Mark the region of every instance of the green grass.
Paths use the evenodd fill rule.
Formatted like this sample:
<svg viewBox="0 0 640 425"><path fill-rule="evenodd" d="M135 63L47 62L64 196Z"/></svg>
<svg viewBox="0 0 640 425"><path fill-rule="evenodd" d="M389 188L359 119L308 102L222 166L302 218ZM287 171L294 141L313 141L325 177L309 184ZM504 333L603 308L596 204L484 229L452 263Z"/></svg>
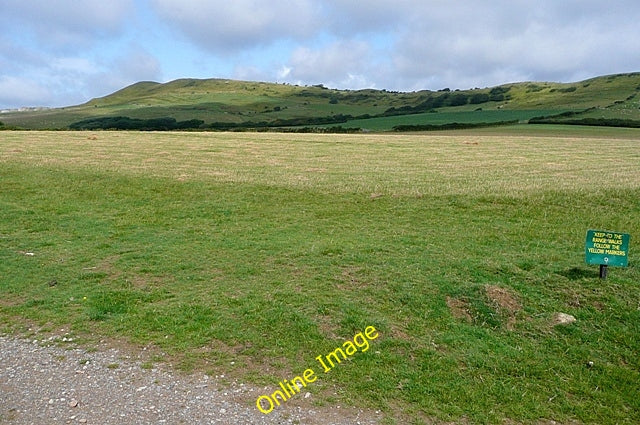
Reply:
<svg viewBox="0 0 640 425"><path fill-rule="evenodd" d="M123 116L139 119L171 117L179 121L201 119L207 124L218 123L252 124L262 122L273 123L277 120L324 118L340 114L356 117L381 115L390 108L415 107L430 97L467 95L468 99L475 95L490 95L490 88L433 92L428 90L407 93L368 89L364 90L336 90L316 86L305 87L282 84L214 79L180 79L163 84L148 82L137 83L109 95L91 100L81 105L38 111L2 113L1 119L7 126L31 129L63 129L76 122L96 117ZM500 87L504 93L504 99L477 104L468 103L462 106L436 108L440 114L416 114L350 122L346 126L356 126L377 131L388 131L398 124L410 125L458 122L479 122L484 119L494 122L501 116L510 115L519 120L561 111L580 111L594 107L598 113L605 111L606 118L639 119L637 94L640 90L640 72L599 77L574 83L527 82L506 84ZM482 113L472 112L481 107Z"/></svg>
<svg viewBox="0 0 640 425"><path fill-rule="evenodd" d="M86 343L103 338L141 346L155 345L184 369L226 375L270 387L311 367L320 372L314 357L329 352L370 324L381 331L369 350L340 365L307 387L324 405L351 404L383 410L391 422L466 421L472 423L537 422L542 419L579 423L630 424L640 421L637 396L640 319L636 242L640 229L640 155L637 131L540 128L490 129L418 136L400 135L343 136L221 133L0 132L0 329L19 334L31 328L57 329L64 326ZM632 234L630 268L612 269L606 282L597 279L597 268L584 265L584 236L588 228L619 230ZM565 328L550 325L554 312L572 313L578 322Z"/></svg>
<svg viewBox="0 0 640 425"><path fill-rule="evenodd" d="M445 108L441 112L437 112L408 115L394 116L369 119L351 120L341 126L348 127L357 127L373 131L386 131L398 125L418 125L429 124L440 125L450 123L494 123L506 121L526 121L531 118L536 116L557 114L563 112L562 110L503 110L453 111L449 111L450 108ZM323 127L330 127L333 125L327 125Z"/></svg>
<svg viewBox="0 0 640 425"><path fill-rule="evenodd" d="M632 73L598 77L580 82L563 84L553 83L519 83L514 86L511 92L513 98L511 102L522 109L537 109L543 107L549 109L585 109L593 107L600 108L605 108L617 102L626 102L628 97L640 91L640 73Z"/></svg>

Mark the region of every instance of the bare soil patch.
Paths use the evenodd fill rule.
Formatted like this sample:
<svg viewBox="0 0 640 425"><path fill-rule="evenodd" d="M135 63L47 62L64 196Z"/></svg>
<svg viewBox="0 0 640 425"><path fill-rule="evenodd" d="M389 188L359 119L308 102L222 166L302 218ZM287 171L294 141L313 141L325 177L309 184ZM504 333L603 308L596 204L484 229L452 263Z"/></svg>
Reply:
<svg viewBox="0 0 640 425"><path fill-rule="evenodd" d="M447 305L449 308L453 317L457 319L465 321L471 323L473 319L470 313L469 304L465 300L449 297L447 297L446 300Z"/></svg>
<svg viewBox="0 0 640 425"><path fill-rule="evenodd" d="M485 288L486 295L497 310L506 316L507 320L507 329L511 329L515 326L517 313L522 309L522 307L515 294L513 294L511 290L493 285L486 285Z"/></svg>

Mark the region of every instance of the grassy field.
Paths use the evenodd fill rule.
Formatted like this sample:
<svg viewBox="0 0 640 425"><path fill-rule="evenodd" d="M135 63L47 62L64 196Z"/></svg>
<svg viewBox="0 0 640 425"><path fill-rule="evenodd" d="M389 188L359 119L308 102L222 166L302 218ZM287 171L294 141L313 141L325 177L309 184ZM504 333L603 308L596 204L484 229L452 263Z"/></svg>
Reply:
<svg viewBox="0 0 640 425"><path fill-rule="evenodd" d="M490 123L495 123L509 121L526 121L533 117L544 115L551 115L563 112L562 110L504 110L450 111L437 112L376 118L368 119L350 120L341 126L346 127L355 127L373 131L387 131L395 126L404 125L419 125L428 124L439 125L451 123L463 123L467 124ZM331 125L327 125L323 127L331 127Z"/></svg>
<svg viewBox="0 0 640 425"><path fill-rule="evenodd" d="M347 404L384 410L387 423L524 423L632 424L640 422L640 403L637 394L640 377L640 298L636 243L640 230L640 130L517 126L510 129L490 129L422 135L319 135L236 133L0 132L0 331L30 336L62 333L89 347L101 339L136 347L154 347L155 361L167 361L186 371L199 370L277 389L278 382L311 367L321 372L315 357L328 353L370 325L381 332L367 352L359 352L307 387L314 397L293 399L280 407ZM598 280L597 267L584 265L585 230L594 228L631 233L630 267L611 269L607 281ZM558 311L576 316L575 324L554 326L553 318Z"/></svg>

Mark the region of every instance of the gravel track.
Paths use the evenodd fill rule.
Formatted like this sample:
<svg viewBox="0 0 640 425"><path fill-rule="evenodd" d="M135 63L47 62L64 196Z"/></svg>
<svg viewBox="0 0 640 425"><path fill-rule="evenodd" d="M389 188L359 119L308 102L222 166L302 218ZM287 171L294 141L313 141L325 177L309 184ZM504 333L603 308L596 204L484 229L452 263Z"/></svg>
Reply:
<svg viewBox="0 0 640 425"><path fill-rule="evenodd" d="M261 414L254 405L262 390L236 382L231 385L222 384L223 376L215 377L193 374L187 376L173 372L167 367L154 365L154 369L142 368L142 361L113 348L103 348L93 351L77 348L68 349L40 340L28 340L0 336L0 424L144 424L308 424L317 425L378 424L382 418L380 413L336 406L316 408L311 406L303 393L297 394L300 400L292 399L267 415Z"/></svg>

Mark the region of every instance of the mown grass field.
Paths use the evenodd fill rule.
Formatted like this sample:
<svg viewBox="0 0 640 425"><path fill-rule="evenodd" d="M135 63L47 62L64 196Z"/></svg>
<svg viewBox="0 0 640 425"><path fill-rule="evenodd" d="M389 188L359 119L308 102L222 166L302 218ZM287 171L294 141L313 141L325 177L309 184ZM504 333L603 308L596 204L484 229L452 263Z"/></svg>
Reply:
<svg viewBox="0 0 640 425"><path fill-rule="evenodd" d="M157 347L157 358L185 370L198 370L276 389L279 381L316 366L315 356L328 353L370 324L381 332L369 351L354 356L307 387L314 397L290 400L278 409L307 404L350 404L384 410L387 423L538 423L631 424L640 422L640 403L637 394L640 377L640 300L637 243L640 233L640 131L625 129L592 129L530 126L422 135L331 135L238 133L0 132L0 330L26 336L61 332L88 346L102 339L139 347ZM584 237L589 228L631 233L630 267L611 269L607 281L599 280L597 267L584 265ZM560 311L578 319L571 325L553 326L553 316Z"/></svg>

